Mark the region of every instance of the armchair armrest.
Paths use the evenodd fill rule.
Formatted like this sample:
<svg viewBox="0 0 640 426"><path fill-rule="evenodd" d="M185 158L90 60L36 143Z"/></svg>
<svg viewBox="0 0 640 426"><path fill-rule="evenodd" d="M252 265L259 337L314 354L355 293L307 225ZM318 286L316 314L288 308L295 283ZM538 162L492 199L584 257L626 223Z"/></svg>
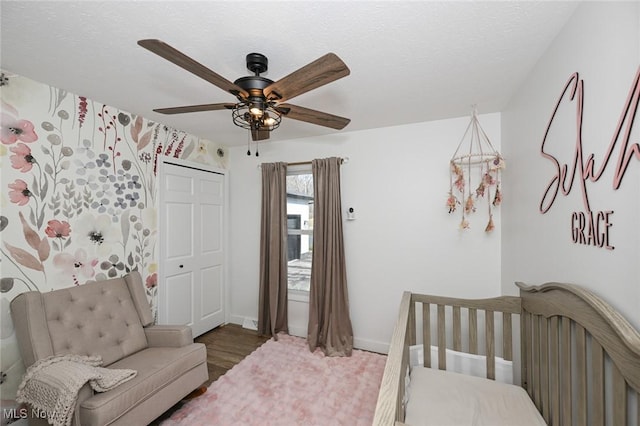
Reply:
<svg viewBox="0 0 640 426"><path fill-rule="evenodd" d="M193 343L192 331L190 327L185 325L153 325L148 327L144 328L145 333L149 347L182 347Z"/></svg>

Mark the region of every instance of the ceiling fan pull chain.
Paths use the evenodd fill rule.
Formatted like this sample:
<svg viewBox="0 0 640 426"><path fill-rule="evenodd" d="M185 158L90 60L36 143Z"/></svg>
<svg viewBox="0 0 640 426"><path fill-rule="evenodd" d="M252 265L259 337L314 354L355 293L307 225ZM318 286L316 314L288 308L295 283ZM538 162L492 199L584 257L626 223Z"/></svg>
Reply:
<svg viewBox="0 0 640 426"><path fill-rule="evenodd" d="M248 149L247 152L247 156L250 156L251 154L250 148L251 136L251 132L249 129L248 133L247 144Z"/></svg>

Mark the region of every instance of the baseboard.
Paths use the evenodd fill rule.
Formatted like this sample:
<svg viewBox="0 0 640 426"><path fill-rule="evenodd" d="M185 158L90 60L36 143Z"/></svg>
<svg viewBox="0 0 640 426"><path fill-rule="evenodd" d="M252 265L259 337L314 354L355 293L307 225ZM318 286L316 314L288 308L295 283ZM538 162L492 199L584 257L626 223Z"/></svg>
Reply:
<svg viewBox="0 0 640 426"><path fill-rule="evenodd" d="M389 344L381 342L365 339L354 337L354 348L377 353L387 354L389 350ZM298 337L307 338L307 329L303 327L293 327L289 326L289 334Z"/></svg>
<svg viewBox="0 0 640 426"><path fill-rule="evenodd" d="M389 350L389 343L355 337L354 338L354 348L383 354L387 354ZM237 315L230 315L230 323L240 325L246 328L256 330L257 328L257 319ZM306 338L307 336L307 331L306 327L296 326L289 326L289 334L299 337ZM255 328L250 327L255 320Z"/></svg>
<svg viewBox="0 0 640 426"><path fill-rule="evenodd" d="M243 328L252 330L257 331L258 322L257 319L247 318L249 317L245 318L242 324Z"/></svg>
<svg viewBox="0 0 640 426"><path fill-rule="evenodd" d="M303 327L289 326L288 328L289 334L294 336L301 337L306 339L308 331L305 327Z"/></svg>
<svg viewBox="0 0 640 426"><path fill-rule="evenodd" d="M389 344L387 343L354 337L354 348L368 351L383 354L388 354L389 348Z"/></svg>
<svg viewBox="0 0 640 426"><path fill-rule="evenodd" d="M245 318L244 316L236 315L230 315L229 318L229 323L233 324L242 325L243 325Z"/></svg>

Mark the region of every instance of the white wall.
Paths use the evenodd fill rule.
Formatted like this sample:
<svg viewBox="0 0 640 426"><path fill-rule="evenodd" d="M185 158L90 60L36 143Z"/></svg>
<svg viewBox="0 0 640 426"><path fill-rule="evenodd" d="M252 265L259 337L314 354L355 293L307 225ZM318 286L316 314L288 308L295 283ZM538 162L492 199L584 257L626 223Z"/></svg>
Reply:
<svg viewBox="0 0 640 426"><path fill-rule="evenodd" d="M640 63L640 2L586 2L581 5L537 65L502 115L502 145L509 166L505 174L505 189L510 196L503 205L502 252L502 289L504 293L512 293L514 280L537 284L549 281L573 282L589 287L621 311L636 327L640 328L640 268L640 233L638 227L640 212L640 165L637 156L631 159L620 188L614 191L612 184L615 168L619 155L620 140L604 173L598 181L586 183L592 212L613 210L611 217L610 242L616 249L611 250L572 243L571 216L573 212L585 211L579 177L567 196L559 195L547 214L541 214L539 207L543 194L556 169L553 163L541 155L540 151L545 129L564 86L572 73L577 72L584 81L583 149L584 157L594 154L596 168L600 168ZM560 108L545 149L562 163L572 165L576 146L576 102L565 102ZM629 145L640 142L640 117L637 117Z"/></svg>
<svg viewBox="0 0 640 426"><path fill-rule="evenodd" d="M230 153L231 279L232 321L240 324L245 317L257 318L258 289L261 177L257 165L261 162L285 161L293 162L333 156L348 157L350 162L342 166L342 193L345 244L351 315L356 347L374 350L386 351L393 329L402 292L406 290L461 297L488 297L500 294L500 211L495 212L496 229L490 235L483 232L488 218L485 208L481 209L470 218L471 230L459 231L460 214L449 215L445 205L449 187L449 162L469 122L469 117L356 132L340 132L329 136L281 142L268 142L261 145L259 158L246 156L246 147L231 148ZM480 115L480 122L496 148L500 148L500 114ZM304 332L306 325L305 310L297 301L290 311L290 327ZM356 220L346 221L346 210L351 207L355 208Z"/></svg>

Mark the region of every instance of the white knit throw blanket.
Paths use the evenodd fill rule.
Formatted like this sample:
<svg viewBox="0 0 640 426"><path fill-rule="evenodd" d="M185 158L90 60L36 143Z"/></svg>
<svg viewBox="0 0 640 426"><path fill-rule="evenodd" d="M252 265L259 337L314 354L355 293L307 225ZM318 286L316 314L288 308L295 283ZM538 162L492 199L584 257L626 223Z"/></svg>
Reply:
<svg viewBox="0 0 640 426"><path fill-rule="evenodd" d="M55 426L69 426L72 421L78 393L83 385L88 382L96 392L105 392L135 377L137 373L135 370L123 369L111 369L99 367L102 363L101 357L95 356L62 355L45 358L38 361L28 368L21 384L18 389L16 399L19 402L30 404L36 412L46 417L49 423Z"/></svg>

